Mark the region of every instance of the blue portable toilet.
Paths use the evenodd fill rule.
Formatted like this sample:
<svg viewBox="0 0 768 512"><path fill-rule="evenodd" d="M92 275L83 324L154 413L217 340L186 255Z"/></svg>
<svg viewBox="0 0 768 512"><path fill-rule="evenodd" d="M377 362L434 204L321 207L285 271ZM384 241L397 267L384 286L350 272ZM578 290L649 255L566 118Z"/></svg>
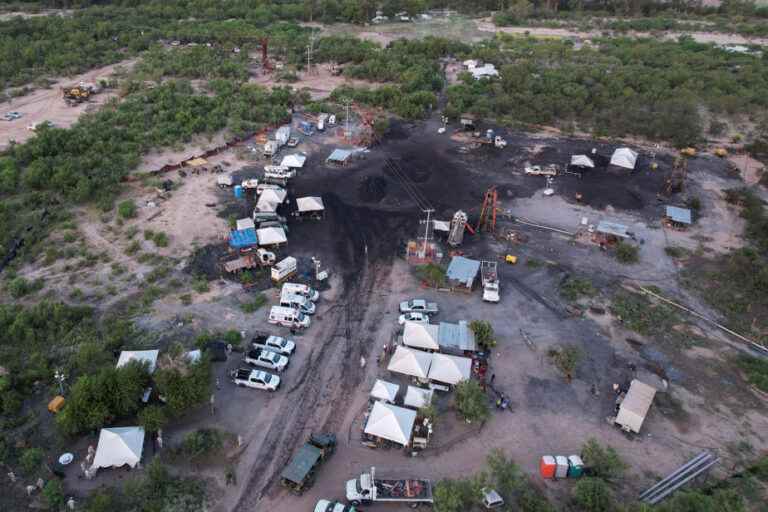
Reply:
<svg viewBox="0 0 768 512"><path fill-rule="evenodd" d="M235 198L240 199L244 198L244 190L242 186L237 184L234 188L234 194Z"/></svg>

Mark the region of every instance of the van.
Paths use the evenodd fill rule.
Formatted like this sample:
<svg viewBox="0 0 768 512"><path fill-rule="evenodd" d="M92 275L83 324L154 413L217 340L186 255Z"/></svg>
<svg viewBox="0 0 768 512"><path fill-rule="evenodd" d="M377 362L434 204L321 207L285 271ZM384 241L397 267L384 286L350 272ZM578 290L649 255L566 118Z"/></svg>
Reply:
<svg viewBox="0 0 768 512"><path fill-rule="evenodd" d="M316 310L315 304L303 296L290 293L290 291L284 291L281 293L280 304L282 306L297 309L307 315L313 315Z"/></svg>
<svg viewBox="0 0 768 512"><path fill-rule="evenodd" d="M282 288L282 293L289 293L305 297L311 301L316 302L319 298L319 292L304 284L294 283L285 283Z"/></svg>
<svg viewBox="0 0 768 512"><path fill-rule="evenodd" d="M277 306L273 306L270 310L268 318L268 322L274 324L292 328L308 328L311 322L309 317L297 309L289 307Z"/></svg>

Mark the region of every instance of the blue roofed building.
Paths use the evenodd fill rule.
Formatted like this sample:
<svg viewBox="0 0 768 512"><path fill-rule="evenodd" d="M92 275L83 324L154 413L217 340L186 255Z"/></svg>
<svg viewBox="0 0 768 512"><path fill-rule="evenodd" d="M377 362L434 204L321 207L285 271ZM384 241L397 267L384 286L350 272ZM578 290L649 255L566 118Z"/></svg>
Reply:
<svg viewBox="0 0 768 512"><path fill-rule="evenodd" d="M480 267L480 261L467 258L460 256L456 256L452 258L446 273L446 278L451 289L466 291L471 291L477 278Z"/></svg>

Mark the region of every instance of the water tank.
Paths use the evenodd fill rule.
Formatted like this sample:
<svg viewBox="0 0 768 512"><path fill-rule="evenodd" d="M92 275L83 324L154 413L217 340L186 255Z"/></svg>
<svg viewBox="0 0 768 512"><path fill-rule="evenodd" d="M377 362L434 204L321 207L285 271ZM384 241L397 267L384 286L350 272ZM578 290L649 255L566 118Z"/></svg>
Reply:
<svg viewBox="0 0 768 512"><path fill-rule="evenodd" d="M467 214L460 210L455 213L451 222L450 230L448 240L449 245L456 247L462 243L466 223L468 219Z"/></svg>

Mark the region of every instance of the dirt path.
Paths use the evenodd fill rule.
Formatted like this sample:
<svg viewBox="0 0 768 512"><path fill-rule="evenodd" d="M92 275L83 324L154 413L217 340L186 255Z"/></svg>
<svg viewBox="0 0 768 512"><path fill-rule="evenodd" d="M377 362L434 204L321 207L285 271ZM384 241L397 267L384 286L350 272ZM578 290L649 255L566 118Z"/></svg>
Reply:
<svg viewBox="0 0 768 512"><path fill-rule="evenodd" d="M128 60L119 63L95 69L82 74L69 77L54 78L55 83L46 89L38 89L24 96L13 99L9 102L0 104L0 112L5 113L14 111L23 114L22 118L11 121L0 121L0 150L4 149L11 141L22 143L33 137L34 132L26 128L31 125L49 121L58 127L67 128L76 122L82 114L97 109L112 98L116 97L116 91L106 91L94 96L92 100L73 107L67 106L62 97L60 87L81 82L96 82L107 77L112 74L117 66L128 68L132 66L135 60Z"/></svg>

